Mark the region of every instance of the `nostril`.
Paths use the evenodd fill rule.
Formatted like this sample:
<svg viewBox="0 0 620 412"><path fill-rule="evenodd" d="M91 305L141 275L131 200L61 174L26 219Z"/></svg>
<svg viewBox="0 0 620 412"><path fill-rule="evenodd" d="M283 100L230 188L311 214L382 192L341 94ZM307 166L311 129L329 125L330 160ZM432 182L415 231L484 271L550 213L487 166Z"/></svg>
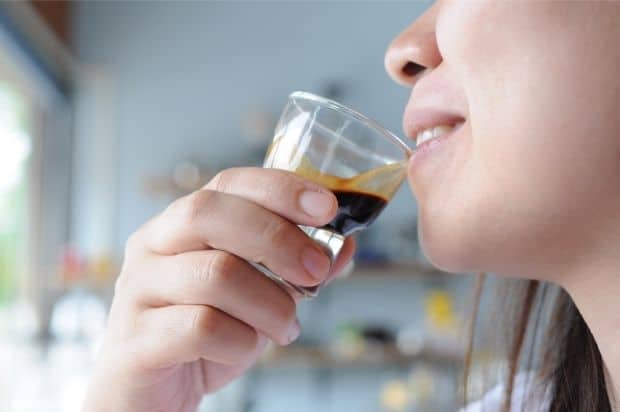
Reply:
<svg viewBox="0 0 620 412"><path fill-rule="evenodd" d="M402 69L402 73L407 76L412 77L416 75L426 68L425 67L421 65L411 61L408 61Z"/></svg>

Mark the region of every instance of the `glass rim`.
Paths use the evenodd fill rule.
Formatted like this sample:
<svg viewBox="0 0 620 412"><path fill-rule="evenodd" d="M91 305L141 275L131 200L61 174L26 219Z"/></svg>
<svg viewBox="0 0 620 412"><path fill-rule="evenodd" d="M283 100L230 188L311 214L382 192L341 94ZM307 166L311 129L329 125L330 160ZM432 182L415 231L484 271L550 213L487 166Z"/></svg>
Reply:
<svg viewBox="0 0 620 412"><path fill-rule="evenodd" d="M413 151L404 141L388 129L373 119L349 107L330 99L319 96L312 93L301 91L296 91L289 94L289 99L302 99L318 103L338 112L343 113L363 123L386 137L397 146L404 150L408 158L412 155Z"/></svg>

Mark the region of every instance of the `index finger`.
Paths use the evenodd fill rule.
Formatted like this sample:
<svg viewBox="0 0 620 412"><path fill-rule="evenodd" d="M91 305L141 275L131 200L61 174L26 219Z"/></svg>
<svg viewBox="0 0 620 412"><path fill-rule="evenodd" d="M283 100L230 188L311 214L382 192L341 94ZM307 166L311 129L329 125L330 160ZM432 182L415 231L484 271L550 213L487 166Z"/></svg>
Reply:
<svg viewBox="0 0 620 412"><path fill-rule="evenodd" d="M297 224L319 227L325 225L331 221L335 215L338 205L335 195L325 188L292 172L276 169L248 167L226 169L218 173L204 188L238 196L251 201Z"/></svg>

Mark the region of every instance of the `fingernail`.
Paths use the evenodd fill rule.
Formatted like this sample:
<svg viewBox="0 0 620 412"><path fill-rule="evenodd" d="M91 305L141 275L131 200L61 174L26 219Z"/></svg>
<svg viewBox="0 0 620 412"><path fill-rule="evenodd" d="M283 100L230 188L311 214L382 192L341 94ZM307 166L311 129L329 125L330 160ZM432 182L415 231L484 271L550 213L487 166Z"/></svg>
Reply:
<svg viewBox="0 0 620 412"><path fill-rule="evenodd" d="M307 247L304 251L302 257L303 265L313 278L319 281L323 281L327 276L329 272L331 263L327 256L312 247Z"/></svg>
<svg viewBox="0 0 620 412"><path fill-rule="evenodd" d="M299 336L301 332L301 328L298 319L295 319L294 323L293 323L289 329L287 337L288 341L288 343L291 343L296 340Z"/></svg>
<svg viewBox="0 0 620 412"><path fill-rule="evenodd" d="M332 210L333 204L333 198L327 193L310 190L305 190L300 196L299 200L302 210L307 214L313 217L322 217L327 215Z"/></svg>

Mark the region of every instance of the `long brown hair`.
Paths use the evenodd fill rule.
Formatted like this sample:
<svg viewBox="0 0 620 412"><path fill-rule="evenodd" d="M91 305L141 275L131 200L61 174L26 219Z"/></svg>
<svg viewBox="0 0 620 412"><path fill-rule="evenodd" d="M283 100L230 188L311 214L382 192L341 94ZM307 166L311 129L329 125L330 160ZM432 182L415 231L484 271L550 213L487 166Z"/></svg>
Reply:
<svg viewBox="0 0 620 412"><path fill-rule="evenodd" d="M521 369L528 370L535 369L542 384L550 390L549 412L612 412L605 380L605 370L600 352L592 334L573 301L567 293L559 287L534 280L517 281L513 280L500 285L502 291L496 293L502 303L498 308L504 307L503 314L504 322L493 322L504 326L504 335L507 343L504 347L507 364L507 371L504 384L504 412L509 412L513 394L513 387L516 375ZM482 294L486 275L480 274L476 280L469 349L465 360L464 399L467 404L469 378L476 335Z"/></svg>

